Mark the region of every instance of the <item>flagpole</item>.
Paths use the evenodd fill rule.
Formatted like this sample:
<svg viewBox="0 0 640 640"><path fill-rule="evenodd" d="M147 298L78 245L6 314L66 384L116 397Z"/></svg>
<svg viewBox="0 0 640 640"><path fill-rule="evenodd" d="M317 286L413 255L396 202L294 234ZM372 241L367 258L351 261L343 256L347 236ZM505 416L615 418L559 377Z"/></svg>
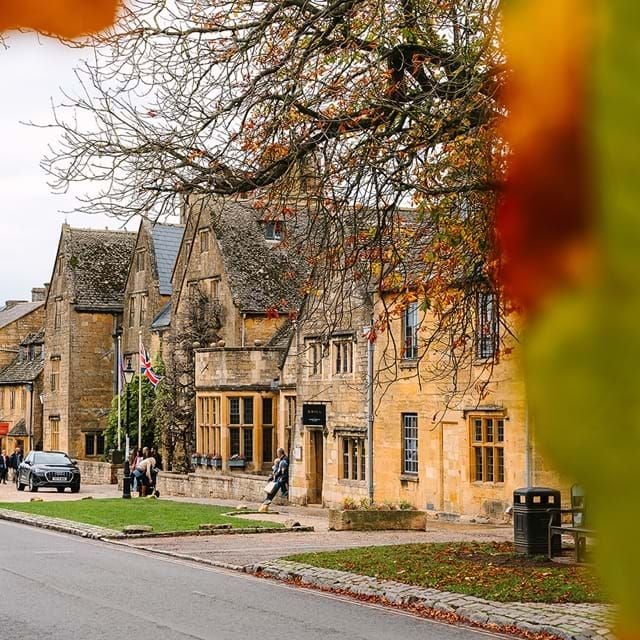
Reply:
<svg viewBox="0 0 640 640"><path fill-rule="evenodd" d="M141 451L142 445L142 375L141 371L142 351L142 332L140 329L139 334L139 361L138 374L139 378L138 399L138 447Z"/></svg>
<svg viewBox="0 0 640 640"><path fill-rule="evenodd" d="M118 369L117 385L117 449L121 451L121 404L122 382L122 368L121 345L121 335L118 333L117 340L117 371Z"/></svg>

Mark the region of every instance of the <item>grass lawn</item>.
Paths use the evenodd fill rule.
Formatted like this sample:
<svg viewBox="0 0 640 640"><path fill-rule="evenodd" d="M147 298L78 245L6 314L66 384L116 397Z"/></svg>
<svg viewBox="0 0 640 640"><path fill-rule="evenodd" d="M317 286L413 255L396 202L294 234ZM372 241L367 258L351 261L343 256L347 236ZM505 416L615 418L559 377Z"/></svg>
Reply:
<svg viewBox="0 0 640 640"><path fill-rule="evenodd" d="M0 508L23 512L50 516L120 530L126 525L135 524L152 525L154 532L195 530L202 524L229 524L234 528L255 526L276 527L283 526L276 523L250 520L222 515L230 511L229 507L206 505L160 499L136 499L126 500L119 498L112 499L100 499L65 501L54 501L19 503L0 503Z"/></svg>
<svg viewBox="0 0 640 640"><path fill-rule="evenodd" d="M606 601L591 567L553 563L543 556L528 556L515 553L512 543L432 543L358 548L334 552L299 554L286 559L326 568L343 570L424 587L471 595L496 601L561 602L581 603Z"/></svg>

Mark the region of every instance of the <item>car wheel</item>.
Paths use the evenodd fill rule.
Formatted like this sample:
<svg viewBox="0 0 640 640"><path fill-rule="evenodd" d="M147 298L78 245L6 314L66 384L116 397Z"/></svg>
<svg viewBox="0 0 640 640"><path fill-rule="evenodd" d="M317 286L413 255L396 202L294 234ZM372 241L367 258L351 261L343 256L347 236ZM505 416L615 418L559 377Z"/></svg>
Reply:
<svg viewBox="0 0 640 640"><path fill-rule="evenodd" d="M71 485L71 492L74 493L78 493L80 490L80 485L79 483L77 484Z"/></svg>
<svg viewBox="0 0 640 640"><path fill-rule="evenodd" d="M64 487L57 487L57 492L59 493L63 493L65 489Z"/></svg>
<svg viewBox="0 0 640 640"><path fill-rule="evenodd" d="M38 491L38 487L34 484L33 478L30 474L29 479L29 491L32 492L36 492Z"/></svg>
<svg viewBox="0 0 640 640"><path fill-rule="evenodd" d="M17 490L20 491L24 491L25 487L25 486L23 483L17 482L16 485Z"/></svg>

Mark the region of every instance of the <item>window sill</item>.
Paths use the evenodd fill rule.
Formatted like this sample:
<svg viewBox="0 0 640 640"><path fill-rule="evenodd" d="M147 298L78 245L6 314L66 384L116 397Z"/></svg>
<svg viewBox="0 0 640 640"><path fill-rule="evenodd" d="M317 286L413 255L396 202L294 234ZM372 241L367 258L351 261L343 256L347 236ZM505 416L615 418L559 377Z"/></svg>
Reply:
<svg viewBox="0 0 640 640"><path fill-rule="evenodd" d="M399 366L400 369L417 369L418 365L418 360L416 359L404 359L400 361Z"/></svg>
<svg viewBox="0 0 640 640"><path fill-rule="evenodd" d="M504 481L480 481L475 480L471 481L472 486L482 487L493 486L502 487L506 484L505 483Z"/></svg>
<svg viewBox="0 0 640 640"><path fill-rule="evenodd" d="M419 478L417 474L413 475L414 474L406 474L406 473L400 475L400 481L403 482L410 482L417 483L419 482Z"/></svg>

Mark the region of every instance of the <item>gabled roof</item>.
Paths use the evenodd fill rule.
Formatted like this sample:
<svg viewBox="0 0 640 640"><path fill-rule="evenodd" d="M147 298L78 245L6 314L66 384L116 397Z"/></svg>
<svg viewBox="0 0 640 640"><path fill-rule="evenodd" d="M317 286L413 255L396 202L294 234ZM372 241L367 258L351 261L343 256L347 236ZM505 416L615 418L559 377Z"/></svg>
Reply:
<svg viewBox="0 0 640 640"><path fill-rule="evenodd" d="M166 329L170 327L171 321L171 317L172 307L171 300L163 306L154 318L151 325L151 331L158 331Z"/></svg>
<svg viewBox="0 0 640 640"><path fill-rule="evenodd" d="M25 437L29 435L26 428L26 424L24 419L20 419L12 428L8 433L8 436L13 437Z"/></svg>
<svg viewBox="0 0 640 640"><path fill-rule="evenodd" d="M184 225L180 225L160 223L155 223L151 228L151 236L154 250L156 267L159 281L159 291L160 295L171 295L172 291L171 279L172 273L184 232Z"/></svg>
<svg viewBox="0 0 640 640"><path fill-rule="evenodd" d="M136 234L123 231L80 229L63 226L62 250L65 256L65 262L71 300L78 309L116 311L123 309L123 298L131 255L135 246Z"/></svg>
<svg viewBox="0 0 640 640"><path fill-rule="evenodd" d="M8 308L4 307L0 307L0 329L8 325L44 305L44 301L40 301L38 302L20 302Z"/></svg>
<svg viewBox="0 0 640 640"><path fill-rule="evenodd" d="M42 351L35 357L29 359L29 346L36 345L42 346L44 342L44 328L39 331L28 335L20 342L20 348L19 353L10 364L0 371L0 385L5 384L15 384L27 382L32 382L39 376L43 369L44 365L44 354Z"/></svg>
<svg viewBox="0 0 640 640"><path fill-rule="evenodd" d="M237 202L226 202L219 211L212 214L212 223L224 262L234 301L241 311L251 313L263 313L270 309L286 312L298 308L301 300L300 285L306 275L308 268L304 257L284 243L275 243L266 239L260 221L260 213L247 203ZM286 234L298 233L291 221L291 228L287 228Z"/></svg>

